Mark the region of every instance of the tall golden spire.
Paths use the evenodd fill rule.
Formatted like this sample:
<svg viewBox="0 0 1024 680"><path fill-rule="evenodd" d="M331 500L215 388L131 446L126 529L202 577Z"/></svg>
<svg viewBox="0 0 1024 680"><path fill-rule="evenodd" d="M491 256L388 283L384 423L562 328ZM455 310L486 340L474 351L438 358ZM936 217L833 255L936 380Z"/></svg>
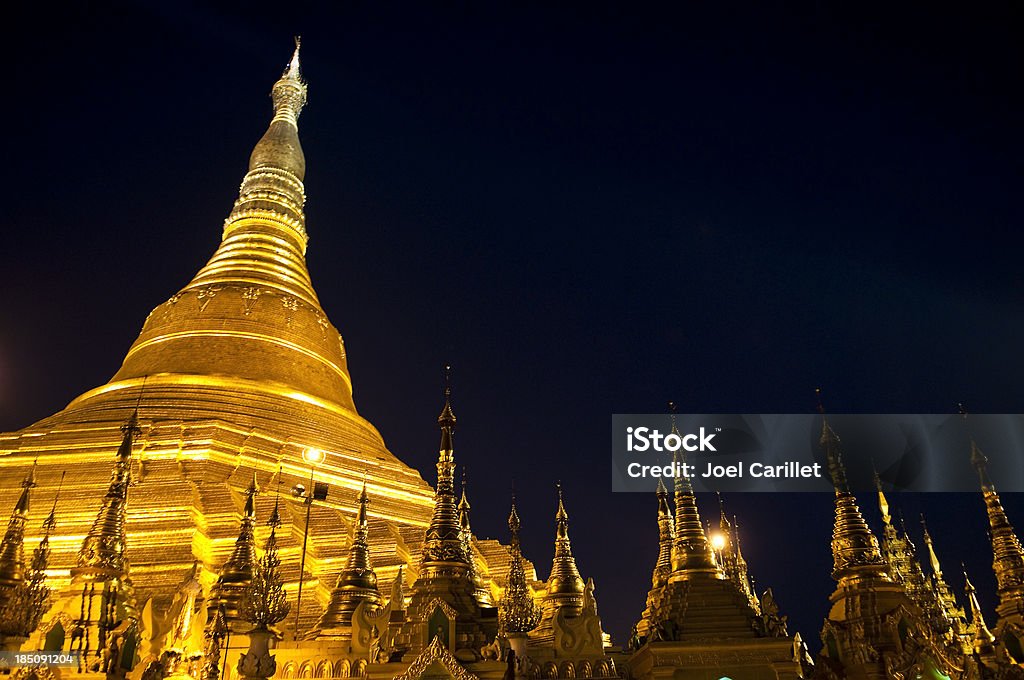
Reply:
<svg viewBox="0 0 1024 680"><path fill-rule="evenodd" d="M513 497L508 523L510 531L510 550L511 561L504 592L499 605L499 628L502 634L507 635L525 634L534 629L541 620L541 610L535 603L526 580L519 538L520 522Z"/></svg>
<svg viewBox="0 0 1024 680"><path fill-rule="evenodd" d="M301 79L298 38L292 59L271 92L274 114L268 128L251 153L248 172L243 180L239 197L225 223L223 243L209 263L197 275L189 287L209 283L232 282L240 274L298 296L311 304L318 304L302 258L307 240L303 208L305 197L302 182L305 172L305 159L298 136L298 118L307 100L307 86ZM290 261L281 261L283 239L299 253Z"/></svg>
<svg viewBox="0 0 1024 680"><path fill-rule="evenodd" d="M822 415L822 430L819 443L826 455L835 491L835 518L832 542L832 549L834 562L833 577L838 580L855 573L874 573L888 578L885 561L880 553L878 541L866 523L856 503L856 499L850 491L841 457L840 440L828 423L827 417Z"/></svg>
<svg viewBox="0 0 1024 680"><path fill-rule="evenodd" d="M30 491L36 485L35 478L36 463L33 464L22 483L22 491L12 513L0 547L0 606L6 600L6 596L14 588L21 584L25 576L25 564L23 544L24 540L24 532L30 506Z"/></svg>
<svg viewBox="0 0 1024 680"><path fill-rule="evenodd" d="M123 578L127 575L125 523L129 488L132 482L131 466L134 440L142 433L138 423L138 412L134 411L121 428L122 440L118 450L108 489L96 518L84 540L78 555L77 566L71 570L73 580L100 581L116 578Z"/></svg>
<svg viewBox="0 0 1024 680"><path fill-rule="evenodd" d="M378 588L376 575L371 564L368 540L368 527L367 508L369 500L364 482L359 498L359 506L353 538L345 568L340 573L329 602L315 629L318 636L329 633L330 629L351 628L353 615L357 607L365 601L376 607L384 603Z"/></svg>
<svg viewBox="0 0 1024 680"><path fill-rule="evenodd" d="M298 118L307 99L307 87L301 78L298 40L295 51L282 76L272 86L273 115L265 133L255 146L235 204L225 222L219 247L190 283L151 314L111 384L153 375L157 384L186 385L194 389L209 389L211 380L222 389L238 379L255 382L245 388L322 400L351 412L355 412L345 350L340 335L324 314L312 285L305 258L308 239L303 208L305 160L298 134Z"/></svg>
<svg viewBox="0 0 1024 680"><path fill-rule="evenodd" d="M232 554L221 568L216 582L212 588L207 606L208 616L211 621L219 612L226 626L243 620L240 608L241 600L251 579L256 558L255 535L255 497L259 493L255 472L245 492L246 498L238 534Z"/></svg>
<svg viewBox="0 0 1024 680"><path fill-rule="evenodd" d="M674 542L672 553L672 580L681 580L703 575L724 579L724 575L717 565L698 512L695 495L689 477L680 474L674 479L675 511ZM675 422L675 405L670 402L670 408L672 412L672 432L678 436L679 432ZM681 462L685 464L685 457L681 456Z"/></svg>
<svg viewBox="0 0 1024 680"><path fill-rule="evenodd" d="M453 440L456 418L451 406L450 366L446 366L445 388L444 392L445 402L438 419L441 435L438 461L436 466L438 479L436 488L433 515L427 531L423 548L424 565L440 562L453 563L457 570L468 570L468 559L464 552L461 537L461 526L455 498L454 483L454 472L455 468Z"/></svg>
<svg viewBox="0 0 1024 680"><path fill-rule="evenodd" d="M558 503L556 514L556 533L551 574L547 582L547 601L556 609L562 609L568 617L578 615L582 610L586 585L579 572L572 551L568 530L569 518L564 506L561 483L557 485Z"/></svg>
<svg viewBox="0 0 1024 680"><path fill-rule="evenodd" d="M663 482L659 477L657 490L658 508L659 550L658 558L652 576L652 584L654 588L659 588L665 585L672 570L672 551L674 540L674 532L672 512L669 502L669 494Z"/></svg>
<svg viewBox="0 0 1024 680"><path fill-rule="evenodd" d="M1000 601L997 611L1002 618L1010 614L1024 612L1024 550L1002 506L1001 501L987 473L987 459L972 439L971 444L971 463L978 473L990 527L990 537L993 553L993 569L995 573Z"/></svg>

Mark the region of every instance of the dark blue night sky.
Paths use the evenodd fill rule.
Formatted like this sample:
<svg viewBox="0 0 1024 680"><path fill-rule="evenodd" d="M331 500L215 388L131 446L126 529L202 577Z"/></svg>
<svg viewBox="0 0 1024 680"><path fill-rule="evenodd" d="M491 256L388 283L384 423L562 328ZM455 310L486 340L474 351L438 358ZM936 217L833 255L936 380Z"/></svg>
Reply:
<svg viewBox="0 0 1024 680"><path fill-rule="evenodd" d="M963 400L973 412L1020 412L1024 321L1022 250L1022 24L1019 6L863 5L847 8L697 4L687 10L597 3L554 10L530 3L345 3L329 13L300 3L249 3L212 9L186 3L113 5L99 13L48 2L37 14L10 15L4 42L3 246L0 250L0 429L17 429L49 414L113 375L149 311L183 286L214 250L253 145L270 119L269 89L290 56L292 35L301 33L310 100L299 125L307 160L309 267L325 309L346 338L357 405L397 455L433 481L442 363L454 363L457 459L468 466L476 533L503 539L510 487L515 479L527 553L546 578L552 550L556 479L564 484L575 551L584 576L594 576L604 624L620 644L642 609L657 548L654 498L610 493L608 434L611 413L660 412L669 398L691 413L811 412L820 384L831 412L944 413ZM744 549L759 587L771 586L792 624L815 649L830 590L831 497L738 494L724 498L744 529ZM971 494L894 497L909 520L924 509L953 587L960 590L959 562L965 559L990 617L995 603L982 498ZM1024 529L1024 501L1004 498L1010 517ZM872 498L863 497L870 521L879 528ZM706 517L718 514L711 496L701 500Z"/></svg>

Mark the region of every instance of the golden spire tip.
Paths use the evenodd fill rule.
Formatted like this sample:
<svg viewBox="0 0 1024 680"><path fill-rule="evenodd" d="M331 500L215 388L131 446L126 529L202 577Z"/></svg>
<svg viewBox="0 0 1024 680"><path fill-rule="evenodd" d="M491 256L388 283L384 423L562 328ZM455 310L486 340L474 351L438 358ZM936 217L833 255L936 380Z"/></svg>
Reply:
<svg viewBox="0 0 1024 680"><path fill-rule="evenodd" d="M301 80L299 53L301 44L301 36L295 36L295 49L284 75L288 78L295 80Z"/></svg>

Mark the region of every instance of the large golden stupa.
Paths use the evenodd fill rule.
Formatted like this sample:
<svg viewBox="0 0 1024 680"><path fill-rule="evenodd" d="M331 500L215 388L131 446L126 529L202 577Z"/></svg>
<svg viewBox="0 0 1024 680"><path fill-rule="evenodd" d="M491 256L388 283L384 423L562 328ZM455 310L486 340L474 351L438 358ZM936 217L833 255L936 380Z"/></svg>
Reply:
<svg viewBox="0 0 1024 680"><path fill-rule="evenodd" d="M317 577L339 570L364 478L374 501L370 518L370 538L383 581L390 581L408 557L405 540L418 544L432 513L433 491L420 475L390 452L376 429L356 411L343 338L321 307L304 259L308 239L303 211L305 162L296 124L307 95L296 53L286 72L273 88L274 117L253 151L234 207L224 224L222 242L208 262L187 285L150 313L118 372L106 384L80 395L61 411L19 431L0 434L0 508L14 504L24 472L37 459L35 498L51 498L63 470L70 472L63 484L60 521L51 542L57 577L67 576L107 483L111 456L121 440L120 426L137 410L141 433L136 442L134 479L128 511L130 554L140 605L152 596L158 604L166 601L196 559L207 584L232 550L247 487L255 474L263 493L257 497L257 516L266 518L276 489L283 491L283 528L278 534L289 589L297 586L306 507L287 496L296 483L309 483L311 468L303 454L313 449L327 454L312 474L330 487L326 501L312 504L304 579L308 590L302 618L315 619L332 586ZM38 526L46 511L41 501L31 514L29 526Z"/></svg>
<svg viewBox="0 0 1024 680"><path fill-rule="evenodd" d="M820 442L835 488L832 550L836 589L823 605L822 650L814 660L800 634L790 631L771 590L755 591L735 520L729 521L722 506L716 534L701 520L696 493L686 477L659 488L649 531L659 546L647 598L625 647L614 647L601 626L593 580L584 580L570 547L568 514L560 488L554 505L554 556L548 581L540 581L519 548L520 521L514 503L509 518L510 547L473 537L466 489L455 492L455 416L448 387L440 416L436 490L388 451L379 433L355 409L343 340L320 306L305 264L304 163L296 122L307 97L296 53L273 89L274 117L255 149L218 249L189 284L152 312L112 380L76 398L63 411L17 432L0 434L0 508L13 508L0 544L0 672L16 680L261 680L335 677L371 680L786 680L805 678L836 680L1024 678L1024 549L986 472L987 459L972 442L971 460L979 475L988 520L999 599L995 626L989 630L971 583L959 600L943 573L930 536L924 534L930 574L904 528L894 526L881 481L876 478L883 528L880 541L865 520L846 479L840 439L823 417ZM63 668L18 661L19 651L75 659Z"/></svg>

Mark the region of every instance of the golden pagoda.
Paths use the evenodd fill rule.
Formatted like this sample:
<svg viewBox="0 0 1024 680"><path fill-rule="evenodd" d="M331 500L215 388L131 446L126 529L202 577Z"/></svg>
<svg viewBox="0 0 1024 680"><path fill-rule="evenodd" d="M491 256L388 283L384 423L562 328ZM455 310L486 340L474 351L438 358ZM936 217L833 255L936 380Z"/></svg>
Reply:
<svg viewBox="0 0 1024 680"><path fill-rule="evenodd" d="M1000 602L995 626L989 630L972 584L966 580L967 615L945 580L927 528L924 537L932 573L927 579L905 527L895 528L880 481L877 493L883 522L881 544L865 521L847 482L838 437L823 417L820 441L835 485L835 518L831 544L836 582L821 635L824 649L814 665L799 633L790 633L770 588L757 595L740 542L740 526L719 501L719 533L710 541L689 478L676 477L672 497L661 483L657 491L657 555L645 604L626 649L613 646L598 617L594 581L582 577L569 536L569 511L559 483L554 516L554 555L548 579L541 582L520 548L521 524L514 501L509 515L510 545L474 537L465 480L456 496L452 386L445 386L434 488L387 450L380 435L355 409L343 340L322 309L305 264L304 163L297 122L306 100L297 46L283 74L272 87L273 118L254 150L217 251L189 283L151 313L112 380L74 399L63 411L17 432L0 434L0 509L13 508L0 548L0 646L6 649L77 652L77 668L13 670L12 680L89 677L95 680L250 680L357 677L367 680L568 680L599 678L642 680L819 678L1024 678L1024 551L985 470L986 457L971 443L989 523ZM56 497L48 516L31 506L35 488ZM58 507L65 469L71 472Z"/></svg>
<svg viewBox="0 0 1024 680"><path fill-rule="evenodd" d="M831 605L821 633L824 648L818 659L818 666L826 677L864 678L919 677L961 677L964 667L958 656L961 651L959 641L935 634L926 612L914 599L917 588L909 564L915 558L905 543L897 540L884 494L879 490L880 505L889 538L888 559L883 554L878 540L867 524L848 483L839 438L823 415L820 445L826 456L835 492L835 518L831 545L834 565L832 575L838 584L829 599Z"/></svg>
<svg viewBox="0 0 1024 680"><path fill-rule="evenodd" d="M293 600L301 576L305 583L300 625L314 624L347 555L346 541L337 541L337 531L355 520L364 477L374 500L368 539L378 557L378 576L387 585L411 556L406 547L430 521L434 493L419 474L390 453L377 430L356 411L343 338L322 309L306 266L307 231L303 209L305 162L298 136L298 120L307 96L297 50L272 90L273 116L265 133L253 149L237 200L223 226L222 241L208 262L187 285L151 312L112 380L77 397L61 411L19 431L0 434L0 507L13 505L21 488L15 483L36 459L35 484L44 495L53 493L63 470L70 470L59 526L50 539L52 580L58 589L67 585L77 564L82 535L90 530L98 499L103 496L110 456L121 444L121 427L133 412L139 414L126 519L132 573L136 578L139 607L151 598L158 610L169 605L183 576L199 561L199 579L206 587L221 579L214 598L225 605L229 620L237 618L234 608L251 549L238 536L240 518L268 515L270 497L247 492L255 474L263 485L282 483L286 491L311 475L303 452L316 449L326 455L313 472L315 480L329 484L329 496L312 507L305 573L299 573L305 507L285 496L279 542L286 589ZM46 512L25 517L30 526L38 525ZM237 569L219 574L228 559Z"/></svg>

